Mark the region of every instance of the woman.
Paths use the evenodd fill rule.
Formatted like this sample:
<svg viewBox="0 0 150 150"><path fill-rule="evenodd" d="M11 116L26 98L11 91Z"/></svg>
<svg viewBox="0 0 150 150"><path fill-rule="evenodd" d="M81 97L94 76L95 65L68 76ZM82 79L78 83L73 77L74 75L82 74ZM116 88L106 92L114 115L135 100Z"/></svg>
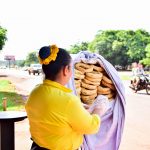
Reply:
<svg viewBox="0 0 150 150"><path fill-rule="evenodd" d="M25 107L27 112L27 115L29 120L31 136L33 141L32 148L30 149L38 150L42 149L61 150L74 150L78 149L81 145L83 141L83 134L93 134L99 131L100 123L100 119L97 113L101 110L97 107L92 113L92 115L84 108L79 98L71 93L72 91L65 87L69 80L72 74L71 58L67 51L61 48L57 48L56 44L51 46L46 46L41 48L39 52L39 58L45 77L43 83L36 86L31 93Z"/></svg>

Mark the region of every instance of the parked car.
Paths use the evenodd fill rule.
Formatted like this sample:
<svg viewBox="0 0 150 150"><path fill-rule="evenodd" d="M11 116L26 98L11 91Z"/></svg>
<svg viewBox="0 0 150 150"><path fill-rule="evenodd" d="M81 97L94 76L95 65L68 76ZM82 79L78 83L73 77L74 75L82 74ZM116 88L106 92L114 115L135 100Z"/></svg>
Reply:
<svg viewBox="0 0 150 150"><path fill-rule="evenodd" d="M28 67L28 72L29 74L33 73L33 75L38 74L38 76L41 72L42 74L42 65L40 64L31 64L29 68Z"/></svg>
<svg viewBox="0 0 150 150"><path fill-rule="evenodd" d="M6 69L6 66L0 66L0 69Z"/></svg>
<svg viewBox="0 0 150 150"><path fill-rule="evenodd" d="M123 67L119 65L115 65L115 69L118 70L122 70L123 68Z"/></svg>

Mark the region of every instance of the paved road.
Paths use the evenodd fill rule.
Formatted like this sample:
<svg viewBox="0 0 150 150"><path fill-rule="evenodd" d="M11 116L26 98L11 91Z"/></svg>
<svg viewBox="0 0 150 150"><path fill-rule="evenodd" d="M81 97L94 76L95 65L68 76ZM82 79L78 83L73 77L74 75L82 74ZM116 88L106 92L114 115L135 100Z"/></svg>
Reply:
<svg viewBox="0 0 150 150"><path fill-rule="evenodd" d="M133 93L133 91L132 90L128 88L129 84L129 81L123 81L126 91L126 120L125 125L124 132L121 145L119 150L150 150L150 95L146 95L146 91L141 91L137 93ZM29 130L28 121L27 119L21 122L17 123L16 124L16 146L17 144L16 150L25 150L29 149L31 144ZM14 76L18 78L22 78L24 80L17 80L15 81L20 81L17 86L20 88L24 87L24 92L26 88L27 93L38 83L42 81L43 76L32 76L34 75L28 76L27 72L19 71L8 71L8 75ZM126 74L130 75L130 73L128 72L118 73L120 74ZM0 72L2 75L2 70L1 72Z"/></svg>
<svg viewBox="0 0 150 150"><path fill-rule="evenodd" d="M129 87L129 85L130 81L123 81L126 91L126 120L125 125L122 142L119 150L150 150L150 95L147 95L145 90L139 91L136 93L133 92ZM118 74L122 75L123 74L131 76L131 72L121 72Z"/></svg>
<svg viewBox="0 0 150 150"><path fill-rule="evenodd" d="M125 82L126 92L126 119L124 132L122 141L121 145L120 150L150 150L150 95L147 95L145 90L135 93L127 87L129 84L129 82Z"/></svg>

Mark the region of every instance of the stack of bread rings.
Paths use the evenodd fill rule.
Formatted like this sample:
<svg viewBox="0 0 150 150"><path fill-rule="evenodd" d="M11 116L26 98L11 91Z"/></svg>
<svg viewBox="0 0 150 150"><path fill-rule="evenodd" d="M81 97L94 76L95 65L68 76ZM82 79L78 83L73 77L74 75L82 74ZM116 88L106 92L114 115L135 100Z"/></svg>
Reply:
<svg viewBox="0 0 150 150"><path fill-rule="evenodd" d="M111 79L110 79L105 71L100 65L96 64L95 65L91 64L87 64L82 62L78 62L77 64L76 62L74 69L74 78L77 95L80 97L82 102L86 104L92 104L98 95L103 95L107 96L109 100L110 100L115 97L116 93L116 90L114 85Z"/></svg>

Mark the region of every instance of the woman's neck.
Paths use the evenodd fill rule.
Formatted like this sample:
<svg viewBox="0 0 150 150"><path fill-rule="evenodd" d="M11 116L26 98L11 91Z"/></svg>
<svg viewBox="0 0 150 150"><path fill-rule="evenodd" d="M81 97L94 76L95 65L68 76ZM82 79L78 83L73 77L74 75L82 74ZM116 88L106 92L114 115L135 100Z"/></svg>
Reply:
<svg viewBox="0 0 150 150"><path fill-rule="evenodd" d="M57 79L54 81L62 85L66 85L65 84L63 81L63 79L62 81L59 77L59 79Z"/></svg>

